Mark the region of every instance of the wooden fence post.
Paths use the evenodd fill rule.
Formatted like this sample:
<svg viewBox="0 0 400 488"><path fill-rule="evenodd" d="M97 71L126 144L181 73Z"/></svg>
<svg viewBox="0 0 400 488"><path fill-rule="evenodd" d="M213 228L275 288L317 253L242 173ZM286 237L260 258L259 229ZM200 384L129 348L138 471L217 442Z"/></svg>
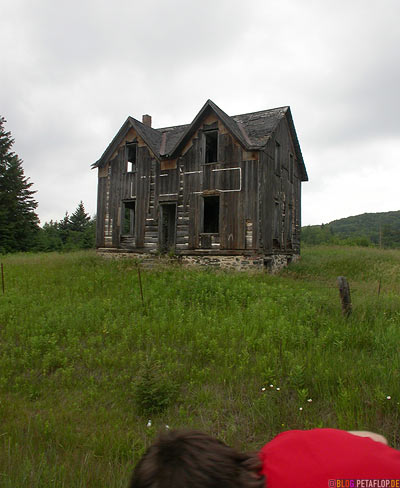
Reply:
<svg viewBox="0 0 400 488"><path fill-rule="evenodd" d="M138 277L140 289L141 299L143 308L145 307L144 302L143 291L142 287L142 283L140 269L140 264L138 263L137 265Z"/></svg>
<svg viewBox="0 0 400 488"><path fill-rule="evenodd" d="M351 314L352 310L351 298L350 293L350 288L348 282L346 278L340 275L337 279L341 301L342 307L342 312L345 317L347 317Z"/></svg>

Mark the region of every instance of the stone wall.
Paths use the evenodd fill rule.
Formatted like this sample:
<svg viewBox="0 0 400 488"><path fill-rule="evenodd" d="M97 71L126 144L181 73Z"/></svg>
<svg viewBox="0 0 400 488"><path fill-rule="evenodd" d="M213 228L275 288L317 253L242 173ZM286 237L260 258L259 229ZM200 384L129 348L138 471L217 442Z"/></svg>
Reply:
<svg viewBox="0 0 400 488"><path fill-rule="evenodd" d="M231 256L223 255L179 255L172 257L164 256L157 256L153 254L142 254L130 252L113 251L104 249L99 249L97 254L103 257L116 259L125 258L134 259L145 267L156 267L174 264L190 267L207 268L227 270L246 271L266 271L273 274L279 271L290 263L298 260L300 255L291 255L279 254L266 256L258 255L251 256L247 255L235 255Z"/></svg>

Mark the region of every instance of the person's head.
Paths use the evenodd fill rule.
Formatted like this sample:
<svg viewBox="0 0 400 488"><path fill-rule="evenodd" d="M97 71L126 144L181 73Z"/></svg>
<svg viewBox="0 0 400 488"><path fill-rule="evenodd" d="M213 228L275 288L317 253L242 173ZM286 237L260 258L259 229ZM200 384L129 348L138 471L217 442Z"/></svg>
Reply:
<svg viewBox="0 0 400 488"><path fill-rule="evenodd" d="M220 441L200 432L194 431L170 431L160 436L146 452L135 468L129 488L261 488L265 487L263 477L258 474L261 464L257 455L245 454L238 452Z"/></svg>

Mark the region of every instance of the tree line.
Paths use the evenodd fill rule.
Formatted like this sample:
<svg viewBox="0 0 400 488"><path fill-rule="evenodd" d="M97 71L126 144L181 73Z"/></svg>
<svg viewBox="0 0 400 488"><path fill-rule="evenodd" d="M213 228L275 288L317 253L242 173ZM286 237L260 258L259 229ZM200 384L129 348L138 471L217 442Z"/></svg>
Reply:
<svg viewBox="0 0 400 488"><path fill-rule="evenodd" d="M363 246L367 247L372 246L383 248L400 248L400 211L390 211L392 212L372 213L367 213L338 220L333 221L327 224L308 226L303 227L301 237L302 243L310 245L346 245Z"/></svg>
<svg viewBox="0 0 400 488"><path fill-rule="evenodd" d="M33 183L25 176L21 159L12 150L14 142L10 132L5 129L6 120L0 116L0 254L25 251L56 251L93 248L95 244L95 220L86 214L82 200L70 217L67 212L62 220L46 222L41 228L39 224L39 219L36 213L37 203L34 198L35 192L32 188Z"/></svg>

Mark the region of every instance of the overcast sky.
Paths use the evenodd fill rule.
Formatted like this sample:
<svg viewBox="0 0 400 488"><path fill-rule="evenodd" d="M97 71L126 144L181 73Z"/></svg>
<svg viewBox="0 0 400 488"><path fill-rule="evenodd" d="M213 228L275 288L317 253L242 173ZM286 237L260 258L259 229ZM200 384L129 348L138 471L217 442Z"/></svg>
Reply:
<svg viewBox="0 0 400 488"><path fill-rule="evenodd" d="M399 210L400 150L400 0L394 0L154 0L0 0L0 116L4 116L15 140L14 151L22 158L25 172L34 184L41 222L61 219L67 211L72 214L81 199L90 215L96 212L97 173L89 166L98 159L128 116L141 120L142 113L152 114L153 128L190 123L208 98L231 116L290 104L309 179L303 186L302 215L303 225L326 223L334 219L367 212Z"/></svg>

